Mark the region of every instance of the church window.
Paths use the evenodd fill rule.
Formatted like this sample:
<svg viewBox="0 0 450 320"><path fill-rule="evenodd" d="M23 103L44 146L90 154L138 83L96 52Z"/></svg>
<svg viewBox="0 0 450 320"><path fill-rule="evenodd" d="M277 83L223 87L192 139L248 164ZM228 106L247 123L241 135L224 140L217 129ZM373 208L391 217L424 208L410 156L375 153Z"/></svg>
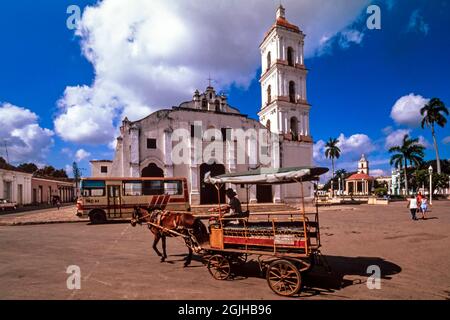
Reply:
<svg viewBox="0 0 450 320"><path fill-rule="evenodd" d="M221 111L220 108L220 104L219 100L215 100L215 110L216 112L220 112Z"/></svg>
<svg viewBox="0 0 450 320"><path fill-rule="evenodd" d="M156 149L156 139L148 138L147 141L147 149Z"/></svg>
<svg viewBox="0 0 450 320"><path fill-rule="evenodd" d="M201 104L202 109L205 110L207 109L207 100L204 98L203 97Z"/></svg>
<svg viewBox="0 0 450 320"><path fill-rule="evenodd" d="M287 55L288 65L290 66L294 66L294 52L292 47L288 47L287 51Z"/></svg>
<svg viewBox="0 0 450 320"><path fill-rule="evenodd" d="M271 86L270 84L267 88L267 103L270 104L271 102Z"/></svg>
<svg viewBox="0 0 450 320"><path fill-rule="evenodd" d="M295 89L295 83L294 81L290 81L289 84L289 100L291 103L295 103L295 94L296 96Z"/></svg>
<svg viewBox="0 0 450 320"><path fill-rule="evenodd" d="M295 117L291 117L290 122L290 132L292 135L293 140L297 140L298 138L298 119Z"/></svg>
<svg viewBox="0 0 450 320"><path fill-rule="evenodd" d="M270 69L271 65L271 52L269 51L267 55L267 70Z"/></svg>
<svg viewBox="0 0 450 320"><path fill-rule="evenodd" d="M267 120L266 124L266 128L270 131L271 127L270 129L271 124L270 120Z"/></svg>
<svg viewBox="0 0 450 320"><path fill-rule="evenodd" d="M107 171L107 166L101 166L100 170L102 174L103 173L107 173L108 169Z"/></svg>

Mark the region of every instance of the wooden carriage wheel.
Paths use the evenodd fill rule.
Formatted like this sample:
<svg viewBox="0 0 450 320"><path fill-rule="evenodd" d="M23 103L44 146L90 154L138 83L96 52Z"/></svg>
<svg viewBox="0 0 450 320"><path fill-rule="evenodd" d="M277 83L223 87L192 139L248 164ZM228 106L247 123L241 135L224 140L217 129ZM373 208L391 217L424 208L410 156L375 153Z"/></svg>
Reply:
<svg viewBox="0 0 450 320"><path fill-rule="evenodd" d="M222 255L218 254L216 254L209 258L208 265L208 270L213 277L217 280L225 280L230 276L231 268L230 263L228 259Z"/></svg>
<svg viewBox="0 0 450 320"><path fill-rule="evenodd" d="M292 262L285 260L276 260L271 263L268 268L266 276L269 287L277 294L283 296L289 296L293 295L299 291L301 286L301 277L300 273L298 269Z"/></svg>

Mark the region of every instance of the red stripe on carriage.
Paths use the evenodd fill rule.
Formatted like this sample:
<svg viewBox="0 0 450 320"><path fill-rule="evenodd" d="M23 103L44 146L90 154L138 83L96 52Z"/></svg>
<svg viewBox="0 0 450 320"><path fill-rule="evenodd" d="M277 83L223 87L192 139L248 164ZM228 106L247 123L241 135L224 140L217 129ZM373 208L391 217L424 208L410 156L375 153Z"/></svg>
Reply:
<svg viewBox="0 0 450 320"><path fill-rule="evenodd" d="M229 244L252 245L269 246L273 246L274 244L274 240L269 238L265 238L237 237L230 237L224 236L223 239L224 243ZM288 247L305 248L305 241L303 240L297 240L290 244L276 244L276 247Z"/></svg>

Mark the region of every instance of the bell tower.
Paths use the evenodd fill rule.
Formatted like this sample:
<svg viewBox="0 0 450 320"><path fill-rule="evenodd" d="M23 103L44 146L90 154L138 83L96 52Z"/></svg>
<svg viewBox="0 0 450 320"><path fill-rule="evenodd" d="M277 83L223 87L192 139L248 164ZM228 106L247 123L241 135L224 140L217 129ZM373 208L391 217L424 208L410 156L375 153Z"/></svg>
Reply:
<svg viewBox="0 0 450 320"><path fill-rule="evenodd" d="M269 128L271 132L284 135L290 140L311 142L309 123L309 114L310 106L307 101L306 88L306 82L307 70L304 64L304 34L298 27L288 22L285 16L285 8L280 5L276 12L276 21L265 35L260 47L262 71L260 81L262 93L262 102L261 109L258 115L262 124Z"/></svg>
<svg viewBox="0 0 450 320"><path fill-rule="evenodd" d="M357 172L369 175L369 161L366 159L364 154L362 154L361 158L358 163L358 168Z"/></svg>

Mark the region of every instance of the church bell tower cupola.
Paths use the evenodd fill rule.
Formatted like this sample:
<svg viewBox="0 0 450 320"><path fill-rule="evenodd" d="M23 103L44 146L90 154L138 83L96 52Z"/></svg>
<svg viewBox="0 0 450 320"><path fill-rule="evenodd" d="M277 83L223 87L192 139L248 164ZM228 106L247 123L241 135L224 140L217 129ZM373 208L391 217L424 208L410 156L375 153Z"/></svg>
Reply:
<svg viewBox="0 0 450 320"><path fill-rule="evenodd" d="M262 71L260 81L262 93L262 104L259 114L260 122L274 133L281 134L289 139L297 141L310 141L309 118L310 106L307 101L306 88L306 82L307 70L304 64L304 40L305 36L298 26L292 24L286 19L284 7L280 5L277 9L275 22L266 34L260 46Z"/></svg>

